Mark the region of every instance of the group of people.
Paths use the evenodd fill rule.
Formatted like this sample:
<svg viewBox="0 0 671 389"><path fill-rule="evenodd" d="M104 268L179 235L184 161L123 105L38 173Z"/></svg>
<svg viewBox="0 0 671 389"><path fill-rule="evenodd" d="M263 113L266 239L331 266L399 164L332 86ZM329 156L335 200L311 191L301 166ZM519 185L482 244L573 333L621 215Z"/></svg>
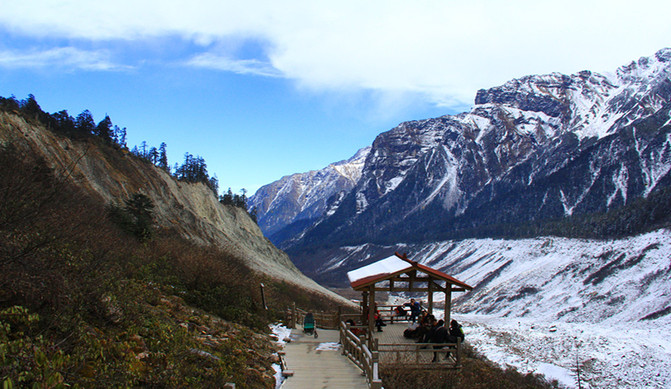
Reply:
<svg viewBox="0 0 671 389"><path fill-rule="evenodd" d="M396 307L393 314L398 318L407 318L411 324L403 333L404 337L413 339L417 339L417 343L432 343L436 344L451 343L455 343L459 340L463 343L465 336L462 327L455 319L451 320L449 328L445 326L444 320L437 320L435 316L429 313L422 307L421 302L412 298L409 302ZM375 309L375 325L378 332L383 332L382 327L386 326L376 306ZM358 336L364 329L355 328ZM349 319L348 324L354 327L354 322ZM434 351L434 357L433 362L437 360L437 355ZM448 351L446 358L450 355ZM440 346L434 346L435 349Z"/></svg>
<svg viewBox="0 0 671 389"><path fill-rule="evenodd" d="M465 336L462 327L455 319L451 320L449 328L446 327L443 320L437 320L434 315L430 314L421 308L421 303L411 299L410 303L405 304L396 308L397 314L404 314L403 306L410 306L410 317L411 325L404 332L404 337L408 338L417 339L417 343L432 343L436 344L451 343L456 343L458 340L464 342ZM437 361L437 353L434 354L433 362ZM450 355L448 351L446 358ZM439 346L434 346L435 350Z"/></svg>

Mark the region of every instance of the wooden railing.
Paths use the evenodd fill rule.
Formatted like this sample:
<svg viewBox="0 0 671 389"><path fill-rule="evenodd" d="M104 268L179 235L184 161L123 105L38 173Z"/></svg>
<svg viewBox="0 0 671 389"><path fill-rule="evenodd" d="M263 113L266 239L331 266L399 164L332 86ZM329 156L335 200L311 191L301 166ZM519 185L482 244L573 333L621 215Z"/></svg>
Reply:
<svg viewBox="0 0 671 389"><path fill-rule="evenodd" d="M338 319L341 311L335 312L312 311L312 312L317 328L328 329L332 329L334 330L339 328L339 323ZM293 305L292 307L287 309L286 314L286 318L290 328L296 328L297 325L302 326L305 317L308 312Z"/></svg>
<svg viewBox="0 0 671 389"><path fill-rule="evenodd" d="M363 371L367 378L369 388L374 389L382 389L382 382L379 376L379 354L376 348L377 342L373 343L374 350L370 350L366 344L366 336L359 337L352 332L352 326L346 323L346 319L340 321L340 342L343 349L342 353L345 355ZM363 328L363 326L358 326L358 328Z"/></svg>
<svg viewBox="0 0 671 389"><path fill-rule="evenodd" d="M395 309L398 305L377 305L377 309L380 315L385 322L393 323L396 322L408 322L410 319L410 311L409 307L404 307L407 315L403 316L397 316Z"/></svg>
<svg viewBox="0 0 671 389"><path fill-rule="evenodd" d="M380 356L379 361L384 364L401 364L405 367L427 369L461 368L462 345L459 338L456 343L405 343L383 344L377 345L377 350Z"/></svg>

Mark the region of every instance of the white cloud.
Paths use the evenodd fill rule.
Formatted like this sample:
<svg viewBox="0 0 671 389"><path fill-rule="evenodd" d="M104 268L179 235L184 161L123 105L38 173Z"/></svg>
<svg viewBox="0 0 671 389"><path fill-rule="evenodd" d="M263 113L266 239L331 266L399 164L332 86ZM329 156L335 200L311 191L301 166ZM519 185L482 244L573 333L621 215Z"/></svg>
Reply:
<svg viewBox="0 0 671 389"><path fill-rule="evenodd" d="M129 67L115 64L109 60L110 54L105 51L92 51L82 50L72 47L59 47L45 50L40 50L32 49L24 51L12 50L0 50L0 67L11 68L74 68L92 71L104 71L130 69Z"/></svg>
<svg viewBox="0 0 671 389"><path fill-rule="evenodd" d="M188 40L211 51L192 57L188 64L246 74L288 77L302 87L320 91L368 90L383 93L421 95L434 103L448 106L472 102L476 89L500 84L512 78L534 73L564 72L571 73L584 69L608 71L671 44L671 25L667 19L671 6L668 0L610 1L569 0L559 1L518 0L503 2L488 0L460 1L412 1L384 0L321 2L311 1L246 1L194 0L185 4L175 0L149 1L97 1L26 0L5 2L0 17L0 25L15 33L37 37L60 37L78 40L111 41L173 36ZM264 40L265 52L253 58L239 58L216 42L232 40Z"/></svg>
<svg viewBox="0 0 671 389"><path fill-rule="evenodd" d="M186 62L187 65L191 66L231 72L239 74L243 74L256 75L270 77L281 77L282 73L276 69L269 63L254 59L235 59L211 53L204 53L195 56Z"/></svg>

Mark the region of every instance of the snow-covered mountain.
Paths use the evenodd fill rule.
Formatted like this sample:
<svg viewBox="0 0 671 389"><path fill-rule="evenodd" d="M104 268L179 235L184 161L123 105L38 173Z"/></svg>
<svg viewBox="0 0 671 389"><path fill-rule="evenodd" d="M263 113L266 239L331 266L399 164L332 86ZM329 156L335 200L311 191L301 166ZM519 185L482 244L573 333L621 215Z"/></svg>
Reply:
<svg viewBox="0 0 671 389"><path fill-rule="evenodd" d="M360 178L365 159L370 151L370 146L360 150L350 159L331 164L322 169L283 177L279 180L260 188L249 200L248 206L256 208L257 212L259 225L269 239L274 242L281 241L291 236L290 232L296 233L308 226L316 220L336 208L340 199L354 187ZM291 228L284 230L289 224Z"/></svg>
<svg viewBox="0 0 671 389"><path fill-rule="evenodd" d="M541 76L528 76L477 93L474 107L468 112L419 121L406 122L376 138L366 159L358 183L329 212L325 212L306 231L287 235L293 238L275 241L291 254L328 247L376 243L433 241L467 236L488 227L503 235L517 225L615 209L669 185L671 165L671 49L663 49L650 58L642 58L609 74L602 75L586 71L569 76L555 73Z"/></svg>

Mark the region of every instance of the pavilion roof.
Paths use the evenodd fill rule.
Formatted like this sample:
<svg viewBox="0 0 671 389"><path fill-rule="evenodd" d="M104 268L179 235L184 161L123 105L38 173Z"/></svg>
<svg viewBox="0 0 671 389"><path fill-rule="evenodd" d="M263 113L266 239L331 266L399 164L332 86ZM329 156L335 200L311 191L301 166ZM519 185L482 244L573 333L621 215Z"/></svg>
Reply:
<svg viewBox="0 0 671 389"><path fill-rule="evenodd" d="M445 281L450 284L456 285L468 290L474 289L465 283L454 278L440 271L418 263L414 261L409 260L405 254L401 255L395 252L395 255L391 256L357 269L351 271L347 273L352 288L356 290L362 290L372 284L389 280L401 274L410 272L414 270L420 271L427 274L436 279Z"/></svg>

